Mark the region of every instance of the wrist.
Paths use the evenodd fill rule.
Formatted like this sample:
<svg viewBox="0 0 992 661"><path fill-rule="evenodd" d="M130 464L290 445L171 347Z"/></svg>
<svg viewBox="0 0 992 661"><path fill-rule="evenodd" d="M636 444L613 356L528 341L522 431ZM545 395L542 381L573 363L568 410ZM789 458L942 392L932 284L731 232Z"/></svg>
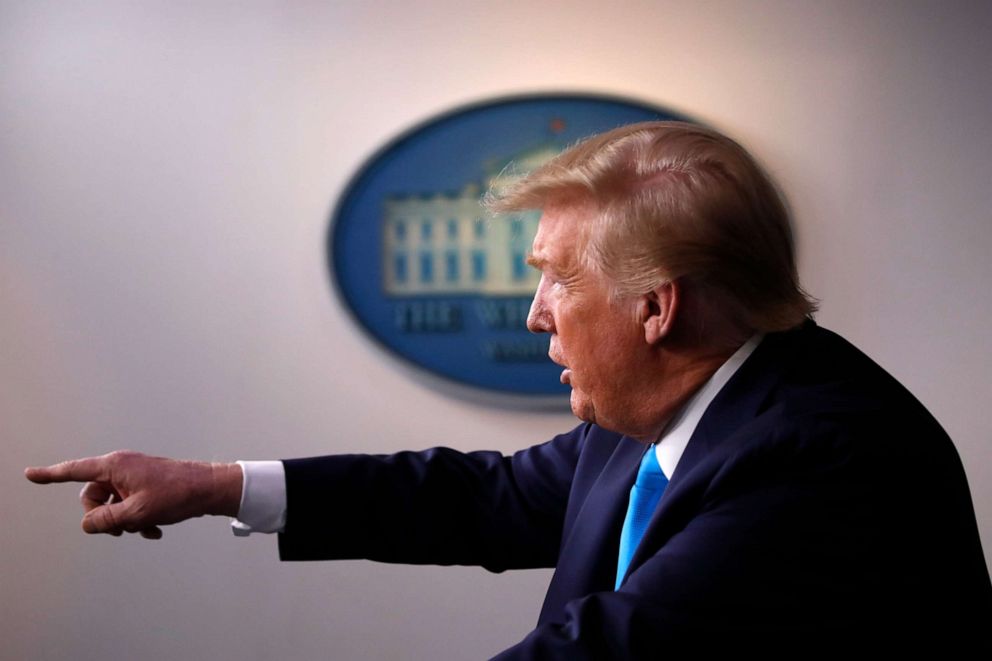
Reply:
<svg viewBox="0 0 992 661"><path fill-rule="evenodd" d="M242 469L237 463L210 463L211 497L207 514L234 517L238 517L242 495L243 483L243 474Z"/></svg>

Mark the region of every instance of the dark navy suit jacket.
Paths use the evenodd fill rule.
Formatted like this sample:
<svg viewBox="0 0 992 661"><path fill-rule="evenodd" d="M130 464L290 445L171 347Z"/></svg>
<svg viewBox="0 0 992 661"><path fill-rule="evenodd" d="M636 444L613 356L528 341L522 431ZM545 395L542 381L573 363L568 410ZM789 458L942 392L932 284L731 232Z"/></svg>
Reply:
<svg viewBox="0 0 992 661"><path fill-rule="evenodd" d="M644 445L589 423L507 458L496 452L463 453L444 448L385 455L347 455L286 461L288 517L279 545L283 560L365 558L387 562L480 565L494 572L517 568L556 567L536 629L500 658L569 659L657 658L670 649L749 648L801 653L828 648L910 649L988 644L992 622L992 591L964 471L951 441L924 407L888 374L846 341L810 321L798 330L768 335L707 409L684 452L618 592L614 588L619 538L629 493Z"/></svg>

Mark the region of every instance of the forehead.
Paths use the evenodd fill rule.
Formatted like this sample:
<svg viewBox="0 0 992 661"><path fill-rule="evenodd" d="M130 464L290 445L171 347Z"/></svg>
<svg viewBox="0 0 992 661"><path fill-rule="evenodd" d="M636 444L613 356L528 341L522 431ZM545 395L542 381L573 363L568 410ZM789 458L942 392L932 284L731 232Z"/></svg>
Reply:
<svg viewBox="0 0 992 661"><path fill-rule="evenodd" d="M546 265L559 270L577 270L580 260L580 256L587 243L589 232L596 210L595 205L589 202L551 202L543 209L532 247L531 262L540 268Z"/></svg>

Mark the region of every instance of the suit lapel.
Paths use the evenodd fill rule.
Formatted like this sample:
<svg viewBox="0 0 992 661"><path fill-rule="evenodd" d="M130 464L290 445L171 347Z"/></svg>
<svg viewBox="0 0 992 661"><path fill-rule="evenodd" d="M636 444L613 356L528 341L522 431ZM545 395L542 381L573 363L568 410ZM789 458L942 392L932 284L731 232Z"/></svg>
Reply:
<svg viewBox="0 0 992 661"><path fill-rule="evenodd" d="M627 437L622 437L586 496L562 545L557 566L542 609L540 623L560 617L566 603L578 595L612 589L616 574L619 539L630 490L646 445Z"/></svg>
<svg viewBox="0 0 992 661"><path fill-rule="evenodd" d="M782 372L786 367L789 342L783 336L791 334L768 334L709 405L693 433L672 477L672 482L677 483L697 465L701 459L718 446L737 429L751 420L759 413L771 392L780 381Z"/></svg>

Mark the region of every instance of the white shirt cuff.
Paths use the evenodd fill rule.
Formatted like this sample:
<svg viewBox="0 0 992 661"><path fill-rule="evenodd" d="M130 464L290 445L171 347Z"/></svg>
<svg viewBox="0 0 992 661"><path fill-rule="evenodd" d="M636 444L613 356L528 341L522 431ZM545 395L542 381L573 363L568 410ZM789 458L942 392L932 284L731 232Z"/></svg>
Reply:
<svg viewBox="0 0 992 661"><path fill-rule="evenodd" d="M285 470L282 461L237 461L243 472L243 486L238 516L231 524L235 536L246 536L253 532L262 533L275 533L284 531L286 518L286 500Z"/></svg>

